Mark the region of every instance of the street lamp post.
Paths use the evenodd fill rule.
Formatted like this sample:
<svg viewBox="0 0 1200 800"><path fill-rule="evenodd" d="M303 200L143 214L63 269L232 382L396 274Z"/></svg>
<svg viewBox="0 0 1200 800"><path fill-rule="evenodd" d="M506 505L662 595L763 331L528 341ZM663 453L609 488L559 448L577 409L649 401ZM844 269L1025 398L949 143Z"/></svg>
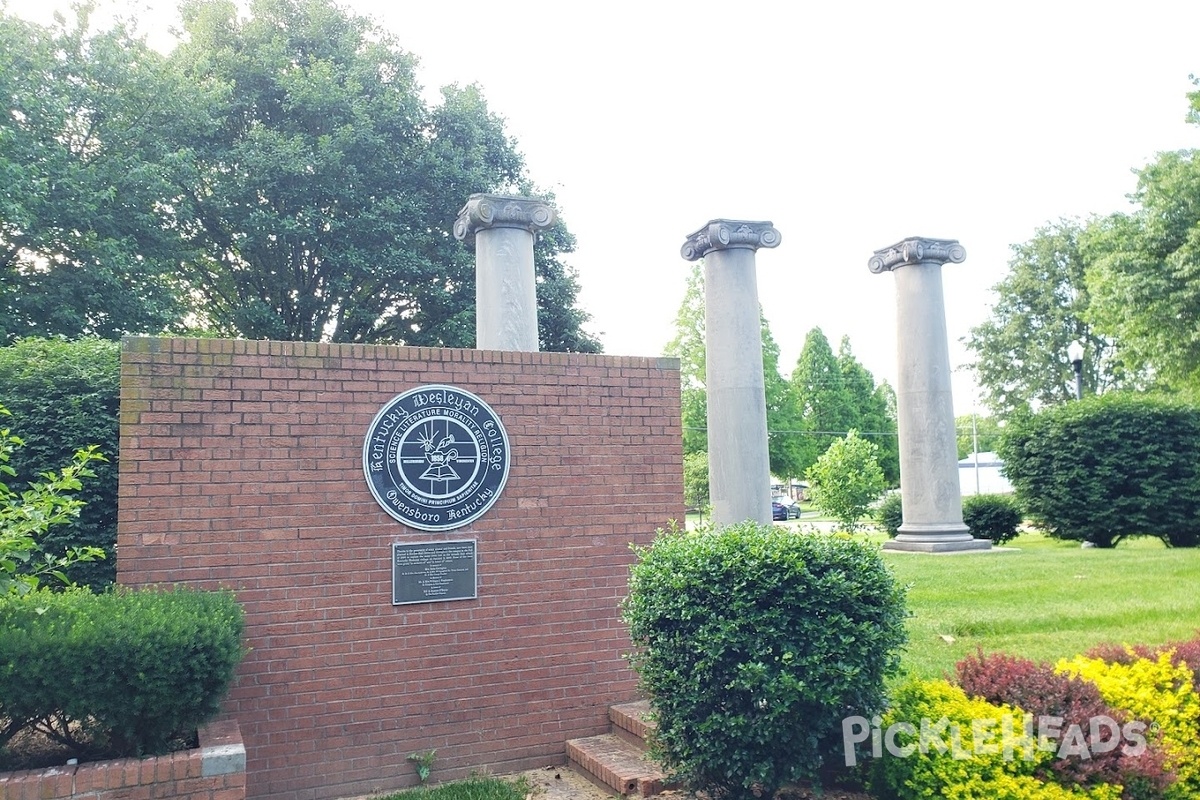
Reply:
<svg viewBox="0 0 1200 800"><path fill-rule="evenodd" d="M1082 371L1084 352L1084 346L1081 341L1075 340L1070 343L1067 349L1068 357L1072 364L1075 378L1075 396L1076 400L1082 399L1083 383Z"/></svg>

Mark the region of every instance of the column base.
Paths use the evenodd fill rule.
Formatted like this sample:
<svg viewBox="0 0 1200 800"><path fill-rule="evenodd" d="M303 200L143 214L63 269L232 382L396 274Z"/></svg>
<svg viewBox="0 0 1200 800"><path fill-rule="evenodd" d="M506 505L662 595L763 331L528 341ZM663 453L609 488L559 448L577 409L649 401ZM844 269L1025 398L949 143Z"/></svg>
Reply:
<svg viewBox="0 0 1200 800"><path fill-rule="evenodd" d="M948 541L899 541L899 536L897 539L888 541L882 545L882 550L927 553L941 553L991 550L993 543L988 539L972 539Z"/></svg>
<svg viewBox="0 0 1200 800"><path fill-rule="evenodd" d="M960 523L952 524L905 523L900 526L897 536L882 546L886 550L932 553L991 550L993 542L989 539L976 539L971 536L968 528Z"/></svg>

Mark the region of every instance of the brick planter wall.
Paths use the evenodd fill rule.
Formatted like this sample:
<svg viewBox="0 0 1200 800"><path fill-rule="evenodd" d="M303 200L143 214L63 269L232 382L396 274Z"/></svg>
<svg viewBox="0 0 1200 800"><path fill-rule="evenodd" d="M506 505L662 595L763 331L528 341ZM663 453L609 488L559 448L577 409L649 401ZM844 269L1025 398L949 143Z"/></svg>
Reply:
<svg viewBox="0 0 1200 800"><path fill-rule="evenodd" d="M36 770L0 773L0 800L182 800L243 800L246 796L246 756L237 723L226 719L200 728L198 749L141 759L131 758Z"/></svg>
<svg viewBox="0 0 1200 800"><path fill-rule="evenodd" d="M249 652L227 704L246 737L249 797L297 800L354 795L416 784L408 754L436 749L433 781L462 777L480 767L503 773L565 760L565 740L606 731L608 704L634 697L636 684L623 656L630 646L617 606L626 593L631 543L648 544L656 528L683 517L678 363L672 359L278 342L135 338L123 349L118 578L124 584L176 583L233 588L246 610ZM400 392L432 383L454 385L482 397L508 428L511 456L508 484L491 510L467 527L439 534L410 529L388 516L369 494L362 470L362 442L375 413ZM478 550L478 599L391 606L391 544L475 538Z"/></svg>

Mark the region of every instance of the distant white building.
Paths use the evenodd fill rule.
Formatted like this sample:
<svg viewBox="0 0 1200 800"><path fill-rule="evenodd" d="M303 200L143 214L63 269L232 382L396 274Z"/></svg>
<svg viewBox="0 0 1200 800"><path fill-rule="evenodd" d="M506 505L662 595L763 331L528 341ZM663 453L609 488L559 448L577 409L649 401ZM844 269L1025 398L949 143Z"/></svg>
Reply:
<svg viewBox="0 0 1200 800"><path fill-rule="evenodd" d="M1003 463L995 452L982 452L972 454L958 462L961 495L965 497L980 494L1011 494L1014 490L1007 478L1002 473Z"/></svg>

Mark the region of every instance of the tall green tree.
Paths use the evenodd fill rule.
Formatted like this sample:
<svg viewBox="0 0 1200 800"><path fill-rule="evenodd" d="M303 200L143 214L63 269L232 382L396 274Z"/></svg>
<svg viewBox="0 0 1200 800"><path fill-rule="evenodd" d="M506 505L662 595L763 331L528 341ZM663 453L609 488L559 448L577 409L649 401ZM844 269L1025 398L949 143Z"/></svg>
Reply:
<svg viewBox="0 0 1200 800"><path fill-rule="evenodd" d="M840 342L837 358L843 384L853 403L855 420L853 426L878 447L878 459L889 485L899 485L899 446L897 418L895 412L894 394L886 383L876 385L874 377L853 354L849 337L844 335Z"/></svg>
<svg viewBox="0 0 1200 800"><path fill-rule="evenodd" d="M200 327L219 334L263 338L465 346L474 345L474 257L451 233L456 213L474 191L536 194L515 144L476 86L443 88L440 102L427 105L414 78L415 59L372 23L344 11L331 0L253 0L246 15L233 0L187 0L182 6L184 41L166 58L149 49L130 27L92 33L86 5L72 25L43 28L0 13L0 88L9 106L0 118L0 342L23 336L92 334L105 337ZM541 236L534 250L542 349L599 352L599 342L582 329L589 317L577 306L578 278L563 258L575 241L562 223Z"/></svg>
<svg viewBox="0 0 1200 800"><path fill-rule="evenodd" d="M799 421L797 428L801 436L798 474L803 474L833 442L841 439L858 421L854 398L846 388L839 362L823 332L819 327L809 330L789 383L793 402Z"/></svg>
<svg viewBox="0 0 1200 800"><path fill-rule="evenodd" d="M993 288L997 299L986 321L971 330L965 342L976 358L972 365L986 405L1002 420L1019 410L1054 405L1074 398L1074 371L1066 353L1069 344L1077 339L1085 345L1084 384L1086 393L1101 393L1138 380L1124 367L1115 338L1101 334L1088 321L1091 298L1086 279L1088 263L1081 241L1085 227L1076 221L1062 220L1038 229L1031 240L1013 247L1007 276Z"/></svg>
<svg viewBox="0 0 1200 800"><path fill-rule="evenodd" d="M787 479L803 475L805 451L803 437L799 435L800 419L795 401L788 382L779 372L779 361L780 351L765 317L760 317L762 340L764 382L768 432L768 449L770 472L777 477Z"/></svg>
<svg viewBox="0 0 1200 800"><path fill-rule="evenodd" d="M198 85L218 85L226 90L211 112L219 124L193 140L193 173L179 202L177 231L203 254L186 269L192 290L203 299L204 316L214 329L254 338L403 343L413 345L470 346L474 338L474 258L451 234L456 213L471 193L529 190L521 155L476 86L443 88L441 104L426 108L414 75L416 60L368 19L349 14L329 0L254 0L244 16L232 0L189 0L181 7L185 40L171 56L172 63ZM538 288L546 324L541 333L556 349L599 350L598 343L578 330L585 315L574 309L578 284L557 256L573 244L561 228L543 239L538 266Z"/></svg>
<svg viewBox="0 0 1200 800"><path fill-rule="evenodd" d="M186 297L175 270L186 253L177 235L163 229L159 216L174 195L173 170L182 152L172 136L181 130L204 127L196 101L202 93L184 88L167 63L128 27L119 24L107 31L89 34L91 5L84 4L72 20L59 19L51 28L32 24L0 10L0 93L6 105L0 116L0 344L22 336L89 335L117 338L126 333L157 333L179 321L186 310Z"/></svg>
<svg viewBox="0 0 1200 800"><path fill-rule="evenodd" d="M706 340L702 264L693 264L686 280L686 289L675 319L675 335L664 348L664 354L680 359L681 383L681 402L684 454L707 452Z"/></svg>
<svg viewBox="0 0 1200 800"><path fill-rule="evenodd" d="M1170 384L1200 388L1200 291L1200 151L1164 152L1139 172L1138 188L1132 198L1139 207L1130 214L1116 214L1095 223L1089 239L1096 254L1088 275L1087 286L1095 298L1089 314L1097 329L1120 340L1130 362ZM1200 92L1192 93L1193 121L1200 121Z"/></svg>

